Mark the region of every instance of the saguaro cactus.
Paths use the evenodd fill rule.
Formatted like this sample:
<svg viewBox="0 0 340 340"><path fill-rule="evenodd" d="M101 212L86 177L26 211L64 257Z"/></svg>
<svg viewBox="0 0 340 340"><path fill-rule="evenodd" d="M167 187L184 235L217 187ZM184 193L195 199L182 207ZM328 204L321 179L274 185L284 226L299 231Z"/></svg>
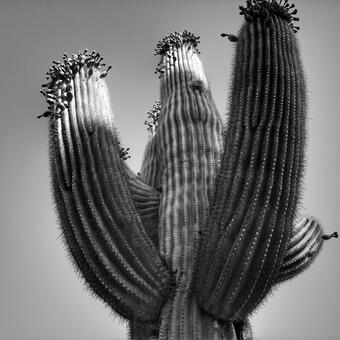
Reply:
<svg viewBox="0 0 340 340"><path fill-rule="evenodd" d="M323 241L338 234L323 235L319 222L314 217L305 217L295 224L297 205L300 198L304 159L306 102L304 77L295 36L298 27L294 26L296 10L286 1L249 0L241 10L245 20L238 35L221 34L236 45L229 117L226 128L216 109L198 52L199 38L187 31L172 33L157 44L155 54L161 56L156 72L161 80L160 99L149 112L146 122L150 136L140 173L134 174L124 161L129 157L128 150L121 146L113 120L105 78L110 68L104 70L100 53L86 51L69 57L65 53L62 62L56 61L48 73L48 81L41 89L50 107L41 116L50 117L50 166L53 192L63 234L71 256L89 288L122 317L130 321L130 335L132 339L252 339L248 318L274 285L291 278L306 269L320 251Z"/></svg>

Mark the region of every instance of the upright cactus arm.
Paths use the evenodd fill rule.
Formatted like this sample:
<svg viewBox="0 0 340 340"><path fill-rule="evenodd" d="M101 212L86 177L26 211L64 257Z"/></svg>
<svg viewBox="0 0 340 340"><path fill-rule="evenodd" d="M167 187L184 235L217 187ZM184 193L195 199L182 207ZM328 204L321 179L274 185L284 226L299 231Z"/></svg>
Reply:
<svg viewBox="0 0 340 340"><path fill-rule="evenodd" d="M247 0L247 7L240 7L245 20L237 38L236 55L234 63L232 96L231 100L229 125L225 137L225 148L217 181L215 197L203 235L200 249L196 289L201 306L207 311L216 317L229 320L243 319L256 308L270 290L275 281L282 263L291 230L301 186L304 160L306 98L304 79L295 34L297 27L293 26L295 10L286 1L282 4L275 1Z"/></svg>
<svg viewBox="0 0 340 340"><path fill-rule="evenodd" d="M65 55L62 63L56 62L49 72L50 81L43 85L43 92L50 106L45 116L50 116L50 157L52 184L63 233L71 254L80 270L89 287L120 315L131 320L142 321L156 320L160 312L163 303L169 293L170 275L166 266L142 225L147 198L155 205L158 200L155 191L130 176L123 161L127 151L121 148L113 122L106 85L104 79L107 73L101 71L101 57L95 53L90 54L86 52L70 57ZM140 216L135 204L143 211Z"/></svg>

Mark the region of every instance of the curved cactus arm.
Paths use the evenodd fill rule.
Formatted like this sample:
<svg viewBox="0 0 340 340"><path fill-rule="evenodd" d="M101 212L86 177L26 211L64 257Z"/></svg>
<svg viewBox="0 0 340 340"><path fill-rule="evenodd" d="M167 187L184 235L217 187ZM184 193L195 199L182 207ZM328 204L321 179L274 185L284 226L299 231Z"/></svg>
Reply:
<svg viewBox="0 0 340 340"><path fill-rule="evenodd" d="M70 252L90 288L118 313L125 318L142 321L153 320L157 318L163 303L169 293L170 276L167 268L144 229L134 203L133 194L129 189L129 179L122 158L126 157L125 150L121 148L112 119L112 113L108 98L108 93L104 78L108 73L101 71L101 57L96 53L88 54L86 51L70 58L64 55L63 63L56 62L49 72L50 82L43 85L43 92L49 104L50 121L50 159L53 190L64 236Z"/></svg>
<svg viewBox="0 0 340 340"><path fill-rule="evenodd" d="M225 137L225 148L217 181L215 197L203 235L200 250L196 290L201 306L210 313L219 318L231 320L242 319L256 308L271 289L281 265L291 229L300 192L304 158L305 124L306 99L304 79L295 34L297 28L293 26L295 10L286 1L281 5L275 1L247 0L247 7L240 7L242 13L245 17L245 21L238 35L233 75L233 85L228 128Z"/></svg>
<svg viewBox="0 0 340 340"><path fill-rule="evenodd" d="M324 240L336 236L332 235L324 235L319 221L313 217L303 217L293 229L291 237L287 247L283 261L278 274L275 280L275 283L279 283L292 278L298 275L308 268L320 252L323 244Z"/></svg>

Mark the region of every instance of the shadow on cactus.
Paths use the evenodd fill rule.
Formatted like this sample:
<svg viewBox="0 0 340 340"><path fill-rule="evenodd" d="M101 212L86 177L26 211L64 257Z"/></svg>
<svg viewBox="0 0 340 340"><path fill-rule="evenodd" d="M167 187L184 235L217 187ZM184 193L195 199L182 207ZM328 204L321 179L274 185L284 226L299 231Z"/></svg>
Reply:
<svg viewBox="0 0 340 340"><path fill-rule="evenodd" d="M119 315L130 322L130 338L135 339L252 339L248 318L275 285L297 275L307 268L319 252L324 241L338 234L324 235L319 222L313 217L305 217L296 222L297 208L300 198L305 156L306 112L305 81L295 34L299 28L294 26L296 10L286 1L249 0L240 10L245 20L237 35L223 33L236 47L232 77L232 85L227 126L223 124L211 95L209 84L200 60L198 50L199 38L187 31L172 33L158 43L155 52L161 58L156 70L160 80L160 99L149 112L145 123L150 134L140 173L134 174L124 161L130 157L127 149L122 146L115 126L105 79L111 67L106 68L99 53L86 51L70 56L64 54L62 62L55 61L48 73L48 80L41 91L48 103L48 110L38 117L50 117L50 167L53 193L67 249L88 287Z"/></svg>

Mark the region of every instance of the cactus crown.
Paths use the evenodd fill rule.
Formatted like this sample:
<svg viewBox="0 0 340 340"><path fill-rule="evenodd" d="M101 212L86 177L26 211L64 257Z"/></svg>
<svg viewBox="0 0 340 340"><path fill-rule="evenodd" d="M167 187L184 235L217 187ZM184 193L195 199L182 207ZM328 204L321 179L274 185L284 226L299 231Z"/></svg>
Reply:
<svg viewBox="0 0 340 340"><path fill-rule="evenodd" d="M37 117L60 117L64 110L69 107L69 102L73 99L71 81L76 73L83 67L86 66L90 76L93 72L93 68L98 69L105 65L102 61L103 59L97 51L92 51L90 54L86 48L83 53L79 52L69 57L65 52L63 55L63 62L57 61L52 61L53 64L47 73L47 78L48 82L42 85L43 89L39 91L44 95L49 105L48 110ZM112 66L109 66L106 71L100 74L101 78L105 77Z"/></svg>
<svg viewBox="0 0 340 340"><path fill-rule="evenodd" d="M74 74L78 72L81 67L85 65L88 69L99 68L106 65L102 61L103 59L98 52L94 51L93 50L90 54L86 48L83 53L78 52L70 57L65 53L63 55L63 62L58 61L54 61L52 66L47 73L47 79L50 79L50 81L42 86L50 88L57 84L58 80L66 81L70 81Z"/></svg>
<svg viewBox="0 0 340 340"><path fill-rule="evenodd" d="M269 23L269 18L274 15L278 16L289 23L295 33L301 28L297 26L294 26L293 21L299 21L299 18L295 16L297 13L297 9L293 9L296 5L288 3L288 0L279 0L279 3L275 0L246 0L246 7L242 6L239 6L240 14L244 16L247 21L252 21L257 18L261 18L265 20L265 23Z"/></svg>
<svg viewBox="0 0 340 340"><path fill-rule="evenodd" d="M190 32L186 30L185 29L182 33L176 32L170 34L166 36L160 41L157 44L155 50L155 55L162 55L160 56L168 55L172 47L178 48L186 44L195 48L198 53L197 47L200 41L199 42L200 37L195 35Z"/></svg>

